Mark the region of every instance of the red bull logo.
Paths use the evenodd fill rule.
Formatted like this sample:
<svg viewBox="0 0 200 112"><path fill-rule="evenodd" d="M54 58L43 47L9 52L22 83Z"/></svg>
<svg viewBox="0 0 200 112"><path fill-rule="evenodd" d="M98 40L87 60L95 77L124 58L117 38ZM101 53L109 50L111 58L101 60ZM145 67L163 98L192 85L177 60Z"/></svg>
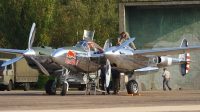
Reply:
<svg viewBox="0 0 200 112"><path fill-rule="evenodd" d="M75 53L74 53L71 51L70 51L67 53L67 57L70 58L75 58Z"/></svg>
<svg viewBox="0 0 200 112"><path fill-rule="evenodd" d="M69 51L66 56L66 58L65 63L68 64L74 65L78 65L78 59L77 61L76 56L74 52L70 51Z"/></svg>

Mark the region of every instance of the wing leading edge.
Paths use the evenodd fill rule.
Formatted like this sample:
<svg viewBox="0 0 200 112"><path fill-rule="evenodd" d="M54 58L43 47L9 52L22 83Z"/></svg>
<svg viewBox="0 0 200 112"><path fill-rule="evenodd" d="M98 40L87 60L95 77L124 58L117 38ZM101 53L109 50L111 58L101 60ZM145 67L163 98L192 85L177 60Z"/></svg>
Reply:
<svg viewBox="0 0 200 112"><path fill-rule="evenodd" d="M200 46L192 46L188 47L183 47L179 48L181 47L169 48L162 48L147 50L138 50L134 51L134 54L137 55L155 55L160 56L171 55L182 54L188 52L186 53L196 52L200 51Z"/></svg>

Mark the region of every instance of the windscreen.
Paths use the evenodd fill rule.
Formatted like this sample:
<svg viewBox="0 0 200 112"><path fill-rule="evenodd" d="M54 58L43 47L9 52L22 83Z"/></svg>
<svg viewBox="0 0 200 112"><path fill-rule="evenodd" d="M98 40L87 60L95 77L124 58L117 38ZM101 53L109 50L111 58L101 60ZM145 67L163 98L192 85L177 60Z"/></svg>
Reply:
<svg viewBox="0 0 200 112"><path fill-rule="evenodd" d="M90 49L88 43L84 40L83 40L79 42L74 46L78 47L82 47L87 51L91 50Z"/></svg>

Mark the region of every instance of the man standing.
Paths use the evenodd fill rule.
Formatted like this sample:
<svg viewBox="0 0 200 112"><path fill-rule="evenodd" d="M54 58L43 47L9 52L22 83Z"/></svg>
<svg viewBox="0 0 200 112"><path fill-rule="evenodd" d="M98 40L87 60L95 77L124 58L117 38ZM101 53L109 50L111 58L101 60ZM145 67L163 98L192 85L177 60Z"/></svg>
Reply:
<svg viewBox="0 0 200 112"><path fill-rule="evenodd" d="M111 69L112 76L113 88L113 94L117 94L118 96L119 92L119 86L120 76L120 72L119 71L115 69Z"/></svg>
<svg viewBox="0 0 200 112"><path fill-rule="evenodd" d="M163 68L163 75L162 73L163 81L163 90L166 91L166 84L169 90L172 90L170 86L169 85L170 79L171 81L171 76L170 72L165 69L167 68Z"/></svg>
<svg viewBox="0 0 200 112"><path fill-rule="evenodd" d="M106 78L105 75L105 71L106 65L105 65L101 67L101 74L100 72L101 81L102 87L101 85L101 90L105 91L105 87L104 86ZM108 86L106 89L108 94L110 94L110 90ZM103 95L105 95L105 92L102 92Z"/></svg>
<svg viewBox="0 0 200 112"><path fill-rule="evenodd" d="M120 45L127 40L131 39L130 38L130 36L128 32L123 31L122 34L121 32L118 38L118 45ZM132 41L129 45L135 50L136 50L136 48L133 42Z"/></svg>

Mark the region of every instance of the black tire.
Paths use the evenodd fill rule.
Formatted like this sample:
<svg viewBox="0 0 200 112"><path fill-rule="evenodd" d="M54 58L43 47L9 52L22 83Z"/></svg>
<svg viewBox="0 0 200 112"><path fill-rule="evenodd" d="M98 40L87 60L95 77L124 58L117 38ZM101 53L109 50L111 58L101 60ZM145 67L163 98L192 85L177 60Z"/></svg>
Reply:
<svg viewBox="0 0 200 112"><path fill-rule="evenodd" d="M126 87L127 89L127 93L130 94L137 95L139 90L138 84L135 80L131 80L127 83Z"/></svg>
<svg viewBox="0 0 200 112"><path fill-rule="evenodd" d="M10 80L9 83L7 86L7 91L11 91L12 89L12 82Z"/></svg>
<svg viewBox="0 0 200 112"><path fill-rule="evenodd" d="M65 96L66 95L67 85L66 83L63 83L61 87L61 91L60 94L61 96Z"/></svg>
<svg viewBox="0 0 200 112"><path fill-rule="evenodd" d="M24 91L29 91L30 87L30 83L26 82L25 84L24 82Z"/></svg>
<svg viewBox="0 0 200 112"><path fill-rule="evenodd" d="M56 88L55 90L52 86L54 81L52 80L48 80L45 86L46 93L50 95L55 95L56 93Z"/></svg>

